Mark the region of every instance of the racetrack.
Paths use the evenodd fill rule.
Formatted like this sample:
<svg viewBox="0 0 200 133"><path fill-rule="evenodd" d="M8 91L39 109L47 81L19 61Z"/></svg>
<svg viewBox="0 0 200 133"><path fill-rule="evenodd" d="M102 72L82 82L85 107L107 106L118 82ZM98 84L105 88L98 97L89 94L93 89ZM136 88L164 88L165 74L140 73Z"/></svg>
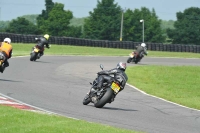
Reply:
<svg viewBox="0 0 200 133"><path fill-rule="evenodd" d="M89 82L93 81L98 71L100 71L99 64L102 63L106 69L110 69L116 66L119 61L126 61L128 57L107 57L85 56L45 56L35 62L30 62L28 57L21 57L9 59L10 65L3 74L0 74L0 82L1 84L0 93L8 96L28 104L53 112L69 117L86 120L92 122L104 123L112 126L151 133L200 133L200 111L189 109L149 96L142 93L134 89L127 85L123 91L119 93L112 104L107 104L104 108L100 109L96 108L91 104L83 106L82 101L90 86ZM157 64L164 65L196 65L200 66L200 59L188 59L166 58L151 58L145 57L139 65ZM134 66L134 64L128 64L128 66Z"/></svg>

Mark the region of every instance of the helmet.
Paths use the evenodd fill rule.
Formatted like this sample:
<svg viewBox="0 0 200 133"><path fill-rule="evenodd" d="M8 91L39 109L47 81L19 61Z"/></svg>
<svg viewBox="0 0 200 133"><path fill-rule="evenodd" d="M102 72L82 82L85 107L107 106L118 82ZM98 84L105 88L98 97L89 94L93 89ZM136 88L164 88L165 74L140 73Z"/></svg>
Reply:
<svg viewBox="0 0 200 133"><path fill-rule="evenodd" d="M4 42L6 42L10 44L11 43L11 39L10 38L6 38L5 37Z"/></svg>
<svg viewBox="0 0 200 133"><path fill-rule="evenodd" d="M126 63L122 62L120 62L118 63L116 68L124 71L126 70Z"/></svg>
<svg viewBox="0 0 200 133"><path fill-rule="evenodd" d="M44 37L47 41L49 39L49 35L47 34L45 34Z"/></svg>
<svg viewBox="0 0 200 133"><path fill-rule="evenodd" d="M146 44L144 43L141 44L142 47L146 47Z"/></svg>

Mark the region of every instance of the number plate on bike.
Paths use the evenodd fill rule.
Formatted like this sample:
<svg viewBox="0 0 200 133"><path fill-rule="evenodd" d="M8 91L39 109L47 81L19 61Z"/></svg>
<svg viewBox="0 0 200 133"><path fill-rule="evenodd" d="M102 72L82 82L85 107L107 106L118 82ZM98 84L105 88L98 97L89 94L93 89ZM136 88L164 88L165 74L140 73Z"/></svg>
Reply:
<svg viewBox="0 0 200 133"><path fill-rule="evenodd" d="M117 93L118 93L120 89L119 85L114 82L113 82L111 86L112 90Z"/></svg>
<svg viewBox="0 0 200 133"><path fill-rule="evenodd" d="M40 50L36 48L35 47L34 52L38 52Z"/></svg>
<svg viewBox="0 0 200 133"><path fill-rule="evenodd" d="M131 53L128 55L133 58L135 56L133 55L135 54Z"/></svg>

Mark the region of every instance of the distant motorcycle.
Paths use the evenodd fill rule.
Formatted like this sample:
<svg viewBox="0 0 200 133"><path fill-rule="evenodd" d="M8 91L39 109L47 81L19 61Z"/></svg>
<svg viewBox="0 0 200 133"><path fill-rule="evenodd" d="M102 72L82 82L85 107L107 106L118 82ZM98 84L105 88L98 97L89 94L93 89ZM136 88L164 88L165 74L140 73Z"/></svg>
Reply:
<svg viewBox="0 0 200 133"><path fill-rule="evenodd" d="M35 46L32 50L30 56L30 61L36 61L37 58L38 60L41 56L40 51L39 53L40 49L39 48Z"/></svg>
<svg viewBox="0 0 200 133"><path fill-rule="evenodd" d="M41 55L42 56L40 52L42 50L44 50L44 48L41 48L37 46L36 46L32 48L30 55L30 61L37 61L35 60L40 59ZM49 45L49 49L51 46L52 45ZM46 47L46 46L45 45L45 47Z"/></svg>
<svg viewBox="0 0 200 133"><path fill-rule="evenodd" d="M95 104L93 105L98 108L102 108L105 104L113 102L116 95L121 89L120 84L116 81L104 82L102 88L98 90L96 89L95 91L94 87L97 86L98 83L97 78L91 83L90 83L92 86L90 90L89 95L87 94L83 100L83 104L86 105L90 103L90 102ZM103 65L100 65L100 67L103 71Z"/></svg>
<svg viewBox="0 0 200 133"><path fill-rule="evenodd" d="M141 61L141 60L144 56L144 53L141 53L142 56L140 57L138 53L134 52L132 52L129 54L129 58L127 59L127 63L134 62L136 64Z"/></svg>
<svg viewBox="0 0 200 133"><path fill-rule="evenodd" d="M0 72L3 72L5 69L4 62L6 59L6 58L2 52L0 52Z"/></svg>

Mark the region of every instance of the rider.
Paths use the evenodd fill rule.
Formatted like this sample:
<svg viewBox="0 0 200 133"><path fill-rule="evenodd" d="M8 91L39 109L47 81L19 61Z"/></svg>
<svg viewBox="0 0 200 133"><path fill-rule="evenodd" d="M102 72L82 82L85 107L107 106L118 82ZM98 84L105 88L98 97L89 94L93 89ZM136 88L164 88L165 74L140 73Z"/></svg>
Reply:
<svg viewBox="0 0 200 133"><path fill-rule="evenodd" d="M102 86L104 82L109 82L116 81L120 84L120 88L122 88L119 90L123 90L125 86L128 79L128 78L125 72L126 68L126 63L120 62L119 62L116 67L116 68L109 70L104 71L104 70L97 73L99 75L97 79L98 84L97 84L96 88L93 89L100 89ZM114 98L113 96L111 103L114 99Z"/></svg>
<svg viewBox="0 0 200 133"><path fill-rule="evenodd" d="M47 34L43 35L45 36L39 38L35 38L35 39L37 43L36 47L40 49L40 55L41 57L44 53L44 46L45 44L48 49L50 48L48 40L50 36Z"/></svg>
<svg viewBox="0 0 200 133"><path fill-rule="evenodd" d="M11 58L12 54L12 50L11 39L9 38L5 38L3 42L0 42L0 51L2 51L2 52L6 58L4 62L4 66L6 67L10 66L9 65L8 59Z"/></svg>
<svg viewBox="0 0 200 133"><path fill-rule="evenodd" d="M140 58L142 58L144 53L147 57L147 52L148 54L147 50L146 45L145 43L141 43L141 45L139 47L138 45L136 51L135 52L137 56L138 54Z"/></svg>

